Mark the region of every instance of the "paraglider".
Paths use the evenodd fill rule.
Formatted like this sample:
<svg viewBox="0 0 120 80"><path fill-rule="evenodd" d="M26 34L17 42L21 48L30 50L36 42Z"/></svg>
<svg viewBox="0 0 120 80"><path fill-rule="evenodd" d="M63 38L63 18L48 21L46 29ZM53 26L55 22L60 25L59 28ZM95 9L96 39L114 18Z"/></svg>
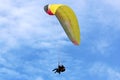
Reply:
<svg viewBox="0 0 120 80"><path fill-rule="evenodd" d="M80 33L78 21L76 16L74 12L71 8L66 5L60 4L49 4L45 6L44 5L44 9L47 14L51 15L55 15L59 21L64 30L68 37L71 41L73 44L78 45L80 44ZM60 73L65 71L66 70L64 66L59 64L58 63L58 67L52 70L53 71L56 73L59 73L60 75Z"/></svg>
<svg viewBox="0 0 120 80"><path fill-rule="evenodd" d="M59 21L62 26L68 37L72 42L73 44L78 45L80 44L80 33L79 26L77 18L75 14L71 8L65 5L61 4L51 4L44 6L44 9L47 14L51 15L55 15Z"/></svg>
<svg viewBox="0 0 120 80"><path fill-rule="evenodd" d="M56 71L54 72L57 73L62 74L60 73L65 71L65 69L64 65L58 65L58 68L53 69L52 71Z"/></svg>

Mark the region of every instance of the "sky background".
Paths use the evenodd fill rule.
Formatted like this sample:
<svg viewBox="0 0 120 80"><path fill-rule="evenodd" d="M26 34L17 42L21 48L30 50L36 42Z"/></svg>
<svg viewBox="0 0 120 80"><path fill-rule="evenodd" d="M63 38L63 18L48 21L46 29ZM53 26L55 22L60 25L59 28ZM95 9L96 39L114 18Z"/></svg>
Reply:
<svg viewBox="0 0 120 80"><path fill-rule="evenodd" d="M70 1L64 0L0 0L0 80L120 80L120 42L120 0L68 0ZM44 12L43 7L47 4L52 4L57 3L65 4L71 7L74 11L78 19L80 27L81 41L80 45L78 46L73 45L66 35L60 24L55 16L49 16ZM60 75L52 73L52 69L56 68L58 63L58 54L62 64L64 64L66 68L66 71Z"/></svg>

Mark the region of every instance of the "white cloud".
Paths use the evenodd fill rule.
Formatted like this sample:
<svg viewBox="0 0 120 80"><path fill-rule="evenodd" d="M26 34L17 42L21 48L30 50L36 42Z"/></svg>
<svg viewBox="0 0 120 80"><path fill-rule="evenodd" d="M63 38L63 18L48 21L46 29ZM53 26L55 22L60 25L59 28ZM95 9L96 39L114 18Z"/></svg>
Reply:
<svg viewBox="0 0 120 80"><path fill-rule="evenodd" d="M106 40L105 38L103 39L99 39L101 40L97 39L97 40L93 42L93 46L91 48L92 52L94 53L98 52L96 53L99 53L103 55L107 55L111 53L108 53L108 51L111 46L110 47L111 44L109 40Z"/></svg>
<svg viewBox="0 0 120 80"><path fill-rule="evenodd" d="M37 78L35 79L37 80L45 80L43 78L39 77Z"/></svg>
<svg viewBox="0 0 120 80"><path fill-rule="evenodd" d="M1 55L0 56L0 65L4 66L5 67L12 67L14 65L10 63Z"/></svg>
<svg viewBox="0 0 120 80"><path fill-rule="evenodd" d="M22 78L26 79L31 78L26 75L22 74L21 74L18 72L14 70L7 68L0 68L0 77L1 75L0 79L4 79L2 80L6 79L10 80L8 79L22 79ZM3 77L6 76L8 77Z"/></svg>
<svg viewBox="0 0 120 80"><path fill-rule="evenodd" d="M0 68L0 73L2 74L6 74L19 76L21 75L17 72L10 69L4 68Z"/></svg>
<svg viewBox="0 0 120 80"><path fill-rule="evenodd" d="M120 10L119 6L120 8L120 1L118 0L113 0L115 1L111 0L104 0L106 1L103 0L103 2L110 5L116 9Z"/></svg>
<svg viewBox="0 0 120 80"><path fill-rule="evenodd" d="M21 4L20 6L15 5L17 2L15 2L12 0L11 1L7 0L2 0L0 4L5 4L0 6L1 10L0 11L0 27L2 28L0 32L1 33L0 36L1 41L0 41L3 45L1 47L1 52L6 52L10 49L14 48L19 47L24 44L25 45L27 45L32 46L32 45L36 47L36 46L40 48L40 47L44 47L48 48L55 44L62 46L64 43L66 46L67 42L64 38L67 38L64 32L59 23L55 17L55 15L53 18L46 14L43 9L44 6L43 6L35 1L28 2L24 2L24 5ZM18 3L23 2L18 0ZM36 43L37 41L37 45Z"/></svg>
<svg viewBox="0 0 120 80"><path fill-rule="evenodd" d="M120 68L116 69L112 68L111 67L106 65L102 63L96 63L90 68L89 72L90 70L90 74L94 76L105 77L105 79L110 80L120 80L120 73L118 69Z"/></svg>

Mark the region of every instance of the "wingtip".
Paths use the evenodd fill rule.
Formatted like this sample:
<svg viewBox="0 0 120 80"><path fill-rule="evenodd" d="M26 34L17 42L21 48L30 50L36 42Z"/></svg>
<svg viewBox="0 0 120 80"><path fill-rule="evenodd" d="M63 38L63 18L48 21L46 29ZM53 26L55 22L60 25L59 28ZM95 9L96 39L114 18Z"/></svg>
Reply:
<svg viewBox="0 0 120 80"><path fill-rule="evenodd" d="M49 4L48 4L44 6L44 10L47 14L52 15L54 15L49 8Z"/></svg>
<svg viewBox="0 0 120 80"><path fill-rule="evenodd" d="M44 6L44 10L47 14L48 9L48 4Z"/></svg>
<svg viewBox="0 0 120 80"><path fill-rule="evenodd" d="M74 40L75 41L71 41L75 44L73 45L79 46L80 42L78 42Z"/></svg>

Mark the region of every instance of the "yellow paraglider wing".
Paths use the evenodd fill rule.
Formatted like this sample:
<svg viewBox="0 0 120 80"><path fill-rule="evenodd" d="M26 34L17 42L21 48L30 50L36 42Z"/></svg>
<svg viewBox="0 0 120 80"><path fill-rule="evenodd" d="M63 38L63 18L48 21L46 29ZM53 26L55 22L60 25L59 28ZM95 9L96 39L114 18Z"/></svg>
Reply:
<svg viewBox="0 0 120 80"><path fill-rule="evenodd" d="M49 4L51 5L46 5L44 8L45 11L50 15L55 15L58 19L64 30L69 38L75 45L79 45L80 43L80 33L79 26L77 18L75 14L71 8L65 5L61 4Z"/></svg>
<svg viewBox="0 0 120 80"><path fill-rule="evenodd" d="M80 33L78 21L75 14L72 9L65 5L62 5L56 10L55 14L62 26L70 40L76 45L79 45L80 43Z"/></svg>

